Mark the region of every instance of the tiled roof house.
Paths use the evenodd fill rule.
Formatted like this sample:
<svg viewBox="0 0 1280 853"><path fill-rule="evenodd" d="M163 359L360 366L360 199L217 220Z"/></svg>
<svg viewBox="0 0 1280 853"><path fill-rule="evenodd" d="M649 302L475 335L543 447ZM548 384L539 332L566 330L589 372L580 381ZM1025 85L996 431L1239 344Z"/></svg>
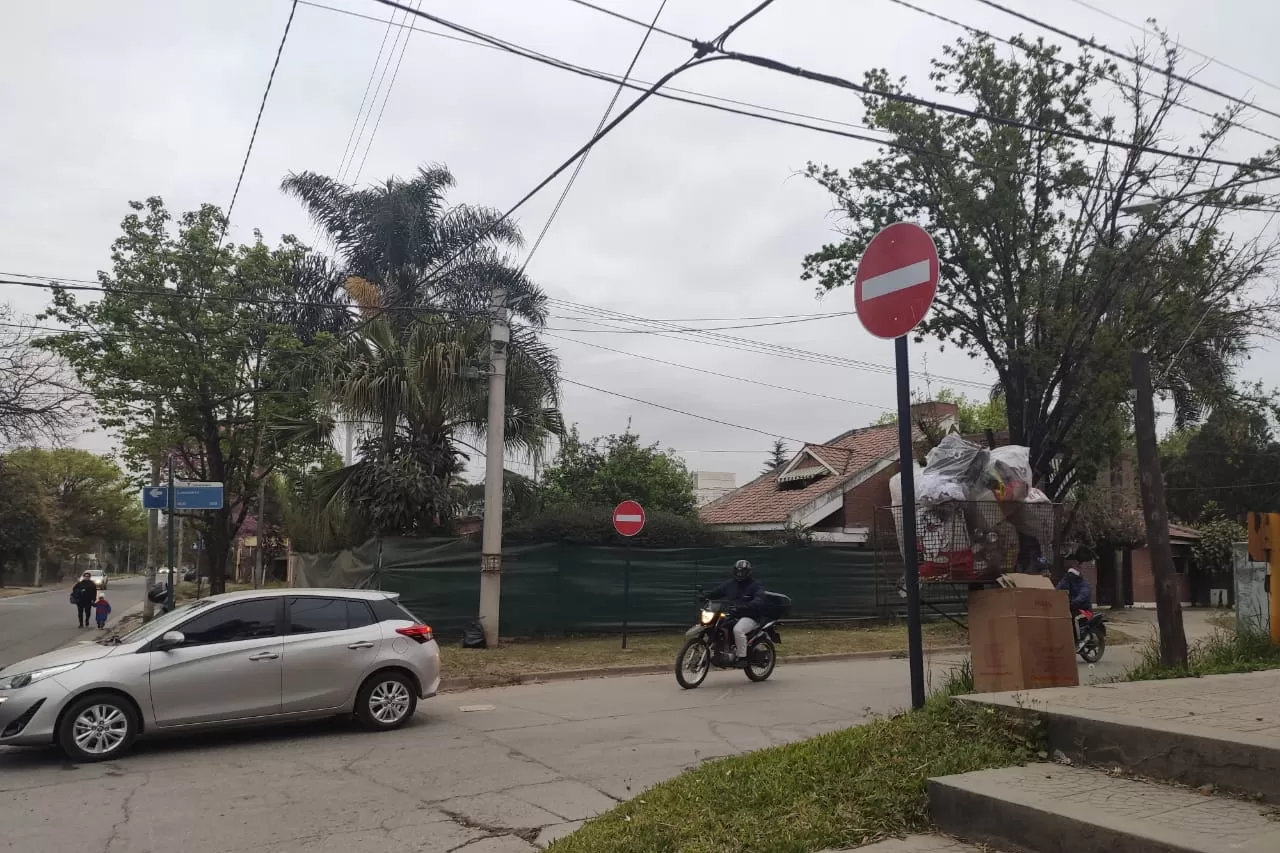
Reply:
<svg viewBox="0 0 1280 853"><path fill-rule="evenodd" d="M770 472L700 508L702 521L728 531L771 531L797 527L811 530L815 541L865 543L870 539L876 508L890 506L889 481L898 470L898 429L896 423L852 430L821 444L805 444L784 467ZM913 405L913 420L927 419L946 432L957 423L957 407L951 404L934 402Z"/></svg>

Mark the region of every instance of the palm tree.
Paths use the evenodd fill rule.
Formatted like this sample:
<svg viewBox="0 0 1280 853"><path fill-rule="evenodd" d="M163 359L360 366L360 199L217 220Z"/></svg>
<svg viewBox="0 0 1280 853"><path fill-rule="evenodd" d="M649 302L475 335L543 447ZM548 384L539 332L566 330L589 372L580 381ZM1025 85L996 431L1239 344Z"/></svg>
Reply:
<svg viewBox="0 0 1280 853"><path fill-rule="evenodd" d="M343 492L347 501L373 510L372 500L399 502L402 506L376 508L384 533L426 513L438 520L447 514L451 481L462 470L460 445L480 439L487 420L489 296L496 287L504 288L513 319L507 366L506 445L531 458L540 456L549 438L565 430L559 408L559 366L557 357L536 336L547 316L545 293L508 262L502 251L521 245L519 230L491 209L461 205L447 208L444 194L455 182L446 168L433 165L409 181L393 178L375 187L357 190L315 173L290 174L283 183L284 191L301 199L338 250L349 296L365 317L316 367L318 414L313 423L292 425L293 436L329 436L340 418L367 426L361 461L333 473L324 490L331 500ZM400 491L386 487L393 482L405 485Z"/></svg>

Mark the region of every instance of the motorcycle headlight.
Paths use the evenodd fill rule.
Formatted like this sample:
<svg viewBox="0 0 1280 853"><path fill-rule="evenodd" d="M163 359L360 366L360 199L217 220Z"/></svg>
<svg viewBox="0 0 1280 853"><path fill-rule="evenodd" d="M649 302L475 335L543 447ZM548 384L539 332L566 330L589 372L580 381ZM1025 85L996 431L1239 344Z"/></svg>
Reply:
<svg viewBox="0 0 1280 853"><path fill-rule="evenodd" d="M83 662L77 662L10 675L0 675L0 690L11 690L23 688L35 683L70 671L80 666Z"/></svg>
<svg viewBox="0 0 1280 853"><path fill-rule="evenodd" d="M701 610L701 625L709 625L714 621L717 615L716 611L710 610Z"/></svg>

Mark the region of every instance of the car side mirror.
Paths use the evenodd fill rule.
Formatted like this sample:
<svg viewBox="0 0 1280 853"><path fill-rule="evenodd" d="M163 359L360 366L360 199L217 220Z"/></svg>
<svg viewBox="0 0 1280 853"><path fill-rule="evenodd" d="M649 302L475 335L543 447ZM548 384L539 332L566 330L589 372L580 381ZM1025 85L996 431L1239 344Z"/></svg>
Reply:
<svg viewBox="0 0 1280 853"><path fill-rule="evenodd" d="M155 647L157 651L167 651L182 646L185 642L185 636L182 632L176 631L170 631L162 635Z"/></svg>

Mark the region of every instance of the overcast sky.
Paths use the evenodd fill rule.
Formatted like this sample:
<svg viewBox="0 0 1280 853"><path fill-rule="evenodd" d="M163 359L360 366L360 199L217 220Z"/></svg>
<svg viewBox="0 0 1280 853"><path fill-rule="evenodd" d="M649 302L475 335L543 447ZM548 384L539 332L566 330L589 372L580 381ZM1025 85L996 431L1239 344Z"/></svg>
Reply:
<svg viewBox="0 0 1280 853"><path fill-rule="evenodd" d="M9 0L0 14L0 272L90 279L104 267L128 200L162 195L173 212L229 200L289 6L288 0L72 0L41 4ZM834 237L829 197L797 173L809 159L847 166L875 154L875 146L653 98L594 151L529 272L555 298L651 318L753 317L849 311L854 297L848 287L820 301L799 277L802 256ZM762 431L751 433L566 384L564 413L589 436L631 429L682 452L692 469L735 472L741 483L758 471L774 436L817 442L873 420L895 403L892 374L753 354L650 335L556 331L559 346L566 378ZM459 181L453 199L506 209L591 135L614 87L499 52L414 32L374 136L377 111L364 128L361 183L409 174L421 163L446 163ZM386 28L380 23L300 4L235 210L232 237L247 241L258 227L273 244L282 233L315 234L299 205L278 192L281 177L291 169L336 174ZM960 30L884 0L780 0L732 37L737 48L857 79L870 67L885 66L927 95L928 60ZM423 0L422 9L581 65L621 74L644 34L638 27L561 0ZM1279 84L1274 35L1280 31L1280 4L1258 0L1095 0L1113 14L1136 23L1154 15L1189 47ZM853 94L726 61L690 71L674 83L682 88L859 124L863 108ZM850 315L730 333L889 367L893 344L870 337ZM1125 50L1141 32L1068 0L1007 0L1008 5ZM669 0L659 25L706 39L754 4L755 0ZM932 390L949 385L973 395L992 380L982 364L933 345L914 349L914 367L932 374ZM918 4L1004 36L1035 29L971 0L914 0ZM1280 90L1210 63L1198 79L1280 110ZM688 56L686 44L655 34L633 75L650 82ZM729 380L593 348L589 343L854 401L857 405ZM522 209L518 219L531 242L559 195L559 182ZM0 284L0 299L31 315L46 304L44 292ZM1244 373L1280 385L1274 349L1260 352ZM330 5L386 20L392 11L372 0L325 0ZM602 4L647 21L659 0L599 0ZM1223 153L1240 159L1258 151L1259 137L1236 133ZM561 308L550 322L556 330L597 328ZM1171 128L1193 134L1199 117L1178 112ZM1254 116L1253 125L1280 136L1280 119ZM1256 232L1266 220L1244 217L1235 222L1242 234ZM79 445L106 450L110 437L89 434ZM1222 100L1192 92L1192 103L1219 110Z"/></svg>

